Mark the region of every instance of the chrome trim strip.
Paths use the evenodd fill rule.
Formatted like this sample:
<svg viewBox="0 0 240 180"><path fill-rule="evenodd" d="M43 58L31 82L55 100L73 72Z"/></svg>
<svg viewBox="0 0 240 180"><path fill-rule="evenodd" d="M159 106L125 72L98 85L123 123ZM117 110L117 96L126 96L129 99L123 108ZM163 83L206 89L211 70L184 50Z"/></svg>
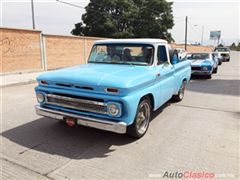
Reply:
<svg viewBox="0 0 240 180"><path fill-rule="evenodd" d="M60 120L63 120L65 116L66 117L72 117L77 119L77 124L103 130L109 131L117 133L122 134L126 133L127 124L124 122L114 122L103 119L94 118L92 117L88 117L80 115L72 114L55 110L47 109L48 108L43 108L38 105L35 106L36 114L38 114L38 115L52 118Z"/></svg>
<svg viewBox="0 0 240 180"><path fill-rule="evenodd" d="M107 104L105 103L94 101L82 99L73 98L69 97L56 95L52 94L47 94L47 98L48 97L54 98L62 100L67 100L75 102L85 103L89 104L98 105L106 106Z"/></svg>
<svg viewBox="0 0 240 180"><path fill-rule="evenodd" d="M62 103L52 102L48 101L48 97L60 100L65 100L70 102L70 103L72 102L89 104L90 105L96 105L104 107L107 109L107 103L98 102L89 100L80 99L74 98L63 96L56 95L52 94L47 94L45 100L46 98L46 103L49 104L60 106L62 107L75 109L84 111L97 113L102 114L108 114L108 111L101 111L96 109L88 108L81 106L83 107L77 107L73 105L69 105Z"/></svg>

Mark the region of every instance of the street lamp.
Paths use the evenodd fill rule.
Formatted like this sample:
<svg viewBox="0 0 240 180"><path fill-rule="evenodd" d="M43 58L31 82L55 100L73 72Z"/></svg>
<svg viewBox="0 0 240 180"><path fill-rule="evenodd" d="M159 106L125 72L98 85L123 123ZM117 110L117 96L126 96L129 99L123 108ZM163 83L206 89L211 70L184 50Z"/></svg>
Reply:
<svg viewBox="0 0 240 180"><path fill-rule="evenodd" d="M203 45L203 39L204 31L204 27L205 26L201 25L202 29L201 41L201 45ZM200 25L197 24L194 25L195 27Z"/></svg>

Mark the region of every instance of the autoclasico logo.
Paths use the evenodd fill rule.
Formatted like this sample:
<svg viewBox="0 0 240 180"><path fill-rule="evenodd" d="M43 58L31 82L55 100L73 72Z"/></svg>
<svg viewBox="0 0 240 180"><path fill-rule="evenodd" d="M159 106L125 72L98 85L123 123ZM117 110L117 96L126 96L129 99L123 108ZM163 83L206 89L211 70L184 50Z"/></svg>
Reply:
<svg viewBox="0 0 240 180"><path fill-rule="evenodd" d="M165 171L164 174L161 174L161 179L162 178L180 178L178 179L182 178L195 179L206 179L215 178L215 173L211 172L203 172L205 171L199 172L192 171L176 172L171 172ZM151 174L150 177L155 177L154 174ZM160 174L158 174L158 178L159 176ZM157 175L156 173L155 175Z"/></svg>

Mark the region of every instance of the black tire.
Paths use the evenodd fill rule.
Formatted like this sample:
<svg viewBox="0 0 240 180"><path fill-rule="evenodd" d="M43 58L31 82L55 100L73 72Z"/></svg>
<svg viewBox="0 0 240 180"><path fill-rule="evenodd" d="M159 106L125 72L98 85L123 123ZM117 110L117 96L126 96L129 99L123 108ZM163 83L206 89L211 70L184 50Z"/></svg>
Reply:
<svg viewBox="0 0 240 180"><path fill-rule="evenodd" d="M182 101L182 99L183 99L186 87L186 81L183 81L181 86L178 92L178 94L173 96L172 99L173 101L178 102Z"/></svg>
<svg viewBox="0 0 240 180"><path fill-rule="evenodd" d="M206 76L207 79L211 79L212 78L212 74Z"/></svg>
<svg viewBox="0 0 240 180"><path fill-rule="evenodd" d="M222 65L222 62L219 62L218 65Z"/></svg>
<svg viewBox="0 0 240 180"><path fill-rule="evenodd" d="M149 98L145 98L141 100L138 106L134 122L129 126L127 128L127 135L129 135L131 137L137 138L137 139L142 137L143 136L144 136L148 129L151 117L152 108L151 106L151 102ZM146 118L142 120L141 118ZM144 111L144 112L141 111L145 110Z"/></svg>
<svg viewBox="0 0 240 180"><path fill-rule="evenodd" d="M218 69L218 67L216 67L213 71L213 73L217 73Z"/></svg>

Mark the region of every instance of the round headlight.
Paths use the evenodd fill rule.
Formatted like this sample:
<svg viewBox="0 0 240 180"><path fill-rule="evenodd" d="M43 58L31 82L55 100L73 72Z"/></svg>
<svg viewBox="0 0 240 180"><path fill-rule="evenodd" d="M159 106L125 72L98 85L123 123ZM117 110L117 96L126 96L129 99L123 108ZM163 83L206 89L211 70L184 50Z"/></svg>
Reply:
<svg viewBox="0 0 240 180"><path fill-rule="evenodd" d="M201 68L205 71L207 71L209 69L206 67Z"/></svg>
<svg viewBox="0 0 240 180"><path fill-rule="evenodd" d="M108 113L113 116L117 116L118 115L120 111L119 107L115 104L109 104L108 107Z"/></svg>
<svg viewBox="0 0 240 180"><path fill-rule="evenodd" d="M44 95L42 93L38 93L37 96L37 100L39 103L43 103L45 99Z"/></svg>

